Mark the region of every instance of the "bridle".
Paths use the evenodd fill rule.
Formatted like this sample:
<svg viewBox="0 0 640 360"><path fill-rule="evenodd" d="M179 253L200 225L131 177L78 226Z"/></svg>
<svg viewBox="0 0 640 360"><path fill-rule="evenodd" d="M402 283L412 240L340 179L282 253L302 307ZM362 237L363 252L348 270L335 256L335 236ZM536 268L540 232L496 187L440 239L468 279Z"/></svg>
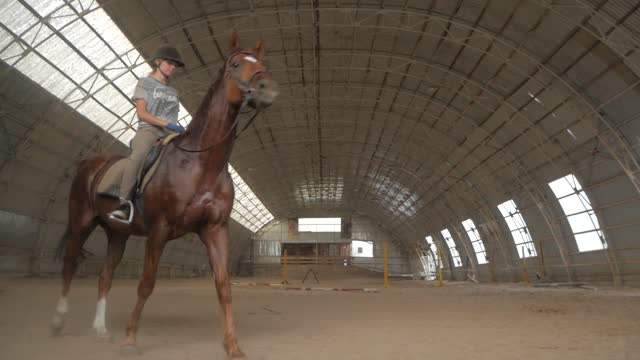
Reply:
<svg viewBox="0 0 640 360"><path fill-rule="evenodd" d="M252 100L256 90L251 84L256 75L263 73L268 73L267 69L256 70L246 81L241 79L236 73L237 68L229 65L230 61L239 54L245 54L253 57L254 54L247 51L241 50L235 52L228 56L225 62L225 70L224 77L228 77L235 81L239 88L244 93L244 99L240 109L244 108ZM186 149L182 147L174 142L171 142L180 150L192 153L199 153L208 151L222 144L238 125L241 117L237 116L229 129L219 141L205 148L196 150ZM254 114L240 131L235 136L236 139L246 130L261 111L261 107L257 107Z"/></svg>
<svg viewBox="0 0 640 360"><path fill-rule="evenodd" d="M256 75L263 73L268 73L266 69L257 70L245 81L236 76L233 71L237 69L232 67L234 66L229 66L229 62L235 57L240 54L251 56L253 58L254 54L247 51L241 50L231 54L227 59L225 67L225 72L224 76L228 76L234 80L238 85L240 89L244 92L245 96L245 103L246 101L247 95L252 95L256 90L255 88L251 87L251 83Z"/></svg>

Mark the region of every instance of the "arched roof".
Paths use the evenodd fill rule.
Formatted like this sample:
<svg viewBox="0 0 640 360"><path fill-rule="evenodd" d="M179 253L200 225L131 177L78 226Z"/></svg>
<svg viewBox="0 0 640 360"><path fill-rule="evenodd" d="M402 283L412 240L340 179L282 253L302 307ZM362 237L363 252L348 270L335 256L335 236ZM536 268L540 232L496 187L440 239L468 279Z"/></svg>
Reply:
<svg viewBox="0 0 640 360"><path fill-rule="evenodd" d="M11 7L27 13L14 24L6 11L0 27L0 58L19 70L22 58L40 55L45 63L69 75L59 83L67 93L57 96L77 110L92 100L100 105L101 127L125 143L133 135L131 103L127 103L133 80L148 71L146 60L160 44L175 44L188 64L175 80L186 113L194 111L223 61L230 30L238 31L243 45L264 38L266 46L265 61L281 88L279 99L240 137L230 163L275 218L363 213L373 217L412 248L426 233L470 217L481 217L480 223L496 223L500 217L494 206L513 197L536 210L545 232L564 249L563 225L556 222L560 213L546 184L570 173L576 173L589 186L613 178L623 178L630 199L640 192L638 156L638 89L640 70L640 4L610 0L432 1L387 0L369 1L272 0L222 1L92 1L46 2L14 0ZM84 66L64 70L65 62L47 57L52 49L37 43L40 38L60 35L59 46L74 50L96 46L100 54L79 55ZM108 15L115 25L105 23L101 15ZM606 195L596 195L601 203L608 203Z"/></svg>

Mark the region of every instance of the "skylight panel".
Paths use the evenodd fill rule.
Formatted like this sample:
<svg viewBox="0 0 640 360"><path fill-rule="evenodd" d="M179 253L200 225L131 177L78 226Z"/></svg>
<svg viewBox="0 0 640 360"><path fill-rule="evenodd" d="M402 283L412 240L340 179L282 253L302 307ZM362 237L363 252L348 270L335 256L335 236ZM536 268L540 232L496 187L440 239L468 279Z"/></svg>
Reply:
<svg viewBox="0 0 640 360"><path fill-rule="evenodd" d="M426 236L425 239L429 247L432 251L436 251L436 247L432 236L428 235L430 236Z"/></svg>
<svg viewBox="0 0 640 360"><path fill-rule="evenodd" d="M532 239L525 221L515 203L513 200L509 200L497 206L508 226L510 231L519 256L521 258L538 256Z"/></svg>
<svg viewBox="0 0 640 360"><path fill-rule="evenodd" d="M558 199L561 199L566 196L571 194L578 193L582 190L581 184L577 180L573 175L567 175L567 176L552 182L548 184Z"/></svg>
<svg viewBox="0 0 640 360"><path fill-rule="evenodd" d="M462 266L462 263L454 241L449 230L445 228L441 232L442 235L445 240L446 243L452 256L454 264L454 267L458 267Z"/></svg>
<svg viewBox="0 0 640 360"><path fill-rule="evenodd" d="M435 258L436 262L438 262L438 256L437 245L436 245L432 236L429 235L425 237L426 243L427 241L428 246L432 253L434 258ZM440 269L444 267L442 259L439 260L440 265Z"/></svg>
<svg viewBox="0 0 640 360"><path fill-rule="evenodd" d="M113 80L114 85L118 88L125 94L133 94L138 78L134 76L132 72L124 70L120 68L115 68L113 69L104 69L102 73L108 74L107 77ZM181 108L180 115L187 113L187 111Z"/></svg>
<svg viewBox="0 0 640 360"><path fill-rule="evenodd" d="M344 187L343 177L329 177L322 179L320 183L312 182L303 182L298 184L295 193L295 200L300 205L307 205L320 202L325 202L329 201L334 202L338 202L342 200Z"/></svg>
<svg viewBox="0 0 640 360"><path fill-rule="evenodd" d="M113 103L118 97L122 104L129 102L128 108L134 107L121 90L109 83L117 78L108 78L106 74L99 69L103 62L118 59L118 55L110 50L109 46L97 37L75 12L87 10L90 5L96 14L101 13L103 17L111 21L103 10L98 8L95 1L81 4L77 2L58 2L58 6L45 6L43 1L31 1L32 9L15 0L7 7L26 20L27 26L3 19L2 25L11 39L9 47L0 51L0 58L23 73L107 131L113 128L115 123L122 122L122 126L115 127L121 129L130 124L119 116L100 118L92 115L108 112L126 113L117 107L112 110ZM134 132L121 131L111 133L124 143L128 143ZM96 93L102 90L110 95L99 100ZM91 62L90 59L100 59L98 64ZM13 53L6 53L14 45ZM105 103L104 98L110 99L111 103ZM127 42L127 47L132 48L131 44ZM134 83L137 79L130 76ZM80 6L75 10L73 6Z"/></svg>
<svg viewBox="0 0 640 360"><path fill-rule="evenodd" d="M574 234L579 252L607 249L607 245L606 240L602 232L596 215L591 205L591 202L578 180L572 173L548 184L557 198L566 216L570 226Z"/></svg>
<svg viewBox="0 0 640 360"><path fill-rule="evenodd" d="M12 42L7 46L2 49L4 49L0 54L0 59L4 60L8 65L12 66L24 55L25 47L21 44L16 42ZM11 35L7 33L10 38Z"/></svg>
<svg viewBox="0 0 640 360"><path fill-rule="evenodd" d="M33 53L29 53L22 58L24 59L13 66L19 71L44 87L55 96L60 97L68 93L70 90L75 88L75 85L67 78L57 71L40 57Z"/></svg>
<svg viewBox="0 0 640 360"><path fill-rule="evenodd" d="M128 112L132 110L130 102L121 95L114 87L110 86L106 86L94 94L95 100L105 105L109 109L116 115L123 116Z"/></svg>
<svg viewBox="0 0 640 360"><path fill-rule="evenodd" d="M2 52L2 48L3 49L12 42L12 37L8 32L3 29L5 28L0 27L0 53Z"/></svg>
<svg viewBox="0 0 640 360"><path fill-rule="evenodd" d="M84 18L88 23L104 40L117 54L123 54L131 51L131 47L128 44L128 40L124 34L119 29L109 16L103 16L102 11L95 11L85 15Z"/></svg>
<svg viewBox="0 0 640 360"><path fill-rule="evenodd" d="M95 73L93 67L80 56L76 52L57 36L53 36L36 47L35 48L43 58L48 60L61 72L74 82L80 83L91 75Z"/></svg>
<svg viewBox="0 0 640 360"><path fill-rule="evenodd" d="M61 31L62 35L69 41L94 65L98 68L102 68L110 62L114 55L112 51L91 29L87 24L81 21L75 21Z"/></svg>
<svg viewBox="0 0 640 360"><path fill-rule="evenodd" d="M16 1L11 1L7 4L3 4L0 13L0 23L9 28L16 33L21 34L38 22L38 19L27 9Z"/></svg>
<svg viewBox="0 0 640 360"><path fill-rule="evenodd" d="M478 264L485 264L488 262L484 245L479 233L472 219L468 219L464 221L463 220L462 224L466 231L468 235L475 252Z"/></svg>
<svg viewBox="0 0 640 360"><path fill-rule="evenodd" d="M135 109L130 97L139 78L151 72L151 68L96 0L26 0L27 6L19 1L8 1L0 12L0 59L16 69L113 136L127 146L135 134ZM273 215L264 206L233 168L229 164L229 170L232 175L236 197L233 207L232 218L254 232L273 219ZM191 116L180 103L180 123L185 127L191 120Z"/></svg>
<svg viewBox="0 0 640 360"><path fill-rule="evenodd" d="M58 15L62 11L67 11L67 13L71 13L71 9L65 6L64 0L52 0L48 1L34 0L25 0L40 16L46 16L50 14L54 14Z"/></svg>
<svg viewBox="0 0 640 360"><path fill-rule="evenodd" d="M298 218L298 231L303 232L341 232L341 218Z"/></svg>
<svg viewBox="0 0 640 360"><path fill-rule="evenodd" d="M90 117L101 120L97 124L101 125L108 126L112 125L117 119L117 117L102 107L93 99L89 98L84 101L76 110L82 114L87 117Z"/></svg>
<svg viewBox="0 0 640 360"><path fill-rule="evenodd" d="M252 216L242 216L237 219L233 218L249 229L255 232L274 219L274 217L263 204L260 200L229 163L229 172L232 177L236 199L233 206L237 213L244 214L249 214Z"/></svg>
<svg viewBox="0 0 640 360"><path fill-rule="evenodd" d="M53 34L52 30L42 24L38 24L37 26L32 27L25 32L22 36L23 41L28 44L39 44L48 38Z"/></svg>
<svg viewBox="0 0 640 360"><path fill-rule="evenodd" d="M181 116L178 121L184 126L186 127L190 122L192 119L191 115L189 113L180 102L179 114L181 114L178 116Z"/></svg>

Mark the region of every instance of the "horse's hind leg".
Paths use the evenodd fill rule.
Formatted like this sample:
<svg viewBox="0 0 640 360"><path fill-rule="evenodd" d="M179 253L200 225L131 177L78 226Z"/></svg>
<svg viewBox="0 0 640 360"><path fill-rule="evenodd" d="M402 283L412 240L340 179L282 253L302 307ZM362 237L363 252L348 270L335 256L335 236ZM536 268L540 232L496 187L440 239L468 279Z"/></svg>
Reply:
<svg viewBox="0 0 640 360"><path fill-rule="evenodd" d="M52 332L55 336L59 334L64 324L64 318L68 310L67 296L69 292L72 279L76 271L78 263L78 257L80 256L82 248L88 237L95 228L97 224L95 217L88 211L83 213L74 211L71 207L67 231L68 237L66 241L62 274L63 274L63 286L62 293L56 308L56 312L52 318L51 327Z"/></svg>
<svg viewBox="0 0 640 360"><path fill-rule="evenodd" d="M110 338L110 334L106 326L106 311L107 297L111 287L113 274L115 269L121 260L126 247L126 243L128 239L129 235L124 233L120 233L108 228L105 229L108 239L108 245L107 254L99 279L98 299L93 327L98 337L106 339Z"/></svg>

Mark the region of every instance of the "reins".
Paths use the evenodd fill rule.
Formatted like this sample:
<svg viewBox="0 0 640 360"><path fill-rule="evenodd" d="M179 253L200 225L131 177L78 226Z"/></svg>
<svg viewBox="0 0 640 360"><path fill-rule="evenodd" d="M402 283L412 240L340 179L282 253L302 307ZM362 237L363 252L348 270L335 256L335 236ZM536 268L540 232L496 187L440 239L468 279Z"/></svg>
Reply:
<svg viewBox="0 0 640 360"><path fill-rule="evenodd" d="M229 60L234 58L237 54L243 54L254 55L245 51L237 51L229 56L225 64L225 76L229 76L238 83L243 91L245 92L245 99L240 109L244 108L248 103L251 98L246 96L256 90L250 87L251 82L255 76L261 73L266 73L266 70L259 70L254 72L250 78L246 81L237 78L230 72L228 64ZM199 153L208 151L222 144L238 125L240 120L240 117L236 115L236 118L229 129L219 141L203 149L193 150L184 148L172 141L172 143L180 150L191 153ZM258 108L254 114L240 131L236 135L234 139L236 139L249 127L260 112L261 108Z"/></svg>
<svg viewBox="0 0 640 360"><path fill-rule="evenodd" d="M222 144L225 140L238 125L240 120L238 115L233 123L230 128L220 140L212 145L208 146L207 148L196 150L186 149L174 142L170 142L177 148L185 152L194 153L198 153L205 152L214 148ZM255 118L260 112L260 110L256 110L256 111L239 133L237 133L234 139L237 139L243 131L244 132L248 128Z"/></svg>

